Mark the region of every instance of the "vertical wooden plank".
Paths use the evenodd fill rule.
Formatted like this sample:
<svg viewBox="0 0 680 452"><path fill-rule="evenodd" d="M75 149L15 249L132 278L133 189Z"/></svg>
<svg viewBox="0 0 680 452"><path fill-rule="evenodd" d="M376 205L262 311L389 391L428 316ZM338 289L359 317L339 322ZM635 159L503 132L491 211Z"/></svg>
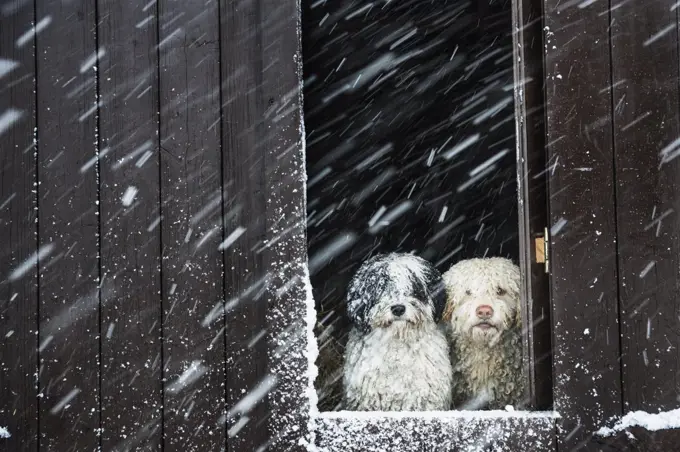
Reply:
<svg viewBox="0 0 680 452"><path fill-rule="evenodd" d="M541 8L540 0L522 0L514 2L513 9L514 67L516 131L518 151L517 169L518 173L519 213L520 265L522 273L522 290L525 300L524 308L525 354L525 371L529 381L529 404L533 409L546 410L552 406L552 360L549 286L544 264L538 262L534 238L538 235L542 235L547 224L547 198L545 140L543 77L543 60Z"/></svg>
<svg viewBox="0 0 680 452"><path fill-rule="evenodd" d="M680 303L677 296L680 280L680 163L677 139L680 134L677 11L663 0L625 2L612 10L612 75L616 161L616 187L621 317L621 328L624 410L668 410L680 407L680 389L676 377L680 371L680 339L677 328Z"/></svg>
<svg viewBox="0 0 680 452"><path fill-rule="evenodd" d="M225 433L223 420L225 391L223 317L213 314L213 307L223 305L222 254L218 247L222 241L220 111L219 27L217 0L159 0L159 40L168 42L160 48L160 117L162 218L160 222L163 244L163 298L164 414L164 451L220 451L225 445Z"/></svg>
<svg viewBox="0 0 680 452"><path fill-rule="evenodd" d="M259 334L265 329L266 304L263 295L265 272L262 252L265 236L266 197L271 195L270 188L265 185L264 147L263 136L262 52L260 15L262 5L261 0L220 0L221 32L223 179L225 190L225 237L235 237L234 243L224 250L226 296L228 307L226 314L227 408L230 412L227 421L228 435L227 450L255 450L267 441L267 407L260 396L255 405L241 411L238 404L247 393L255 389L265 376L267 361L266 341Z"/></svg>
<svg viewBox="0 0 680 452"><path fill-rule="evenodd" d="M157 24L156 3L109 0L98 0L98 27L99 47L106 49L107 55L98 71L101 107L100 122L100 180L102 287L101 304L102 446L104 450L157 450L161 448L162 408L162 318L160 260L160 228L152 227L160 215L159 197ZM103 293L108 281L114 293Z"/></svg>
<svg viewBox="0 0 680 452"><path fill-rule="evenodd" d="M0 363L0 426L5 427L12 436L0 439L0 449L20 452L38 450L38 409L36 379L38 368L37 341L38 301L36 255L38 250L36 234L37 230L36 159L34 140L35 116L35 56L33 27L35 18L33 3L5 2L0 6L0 98L0 326L2 345Z"/></svg>
<svg viewBox="0 0 680 452"><path fill-rule="evenodd" d="M608 5L605 1L584 5L556 0L545 0L544 6L546 85L546 106L551 237L550 245L553 336L554 407L562 415L562 424L558 434L558 449L572 450L585 445L603 420L621 412L621 391L619 358L616 251L611 97L608 88L610 84L610 63Z"/></svg>
<svg viewBox="0 0 680 452"><path fill-rule="evenodd" d="M271 277L267 295L267 321L269 352L269 373L276 376L276 386L269 395L269 432L270 450L280 451L303 450L307 438L311 396L307 391L313 377L308 372L308 351L316 347L312 329L315 321L307 263L306 210L306 182L302 91L301 16L300 3L296 0L261 0L261 15L263 68L262 93L268 107L264 114L267 184L273 191L273 196L268 196L266 205L267 233L266 265Z"/></svg>
<svg viewBox="0 0 680 452"><path fill-rule="evenodd" d="M37 60L38 124L39 236L41 249L54 246L54 252L40 263L40 359L41 369L39 377L40 401L40 449L80 451L97 449L99 444L99 341L98 288L99 267L98 254L98 187L95 165L86 166L96 155L96 130L97 122L95 1L71 2L48 0L36 3L38 17L51 17L51 23L36 38Z"/></svg>

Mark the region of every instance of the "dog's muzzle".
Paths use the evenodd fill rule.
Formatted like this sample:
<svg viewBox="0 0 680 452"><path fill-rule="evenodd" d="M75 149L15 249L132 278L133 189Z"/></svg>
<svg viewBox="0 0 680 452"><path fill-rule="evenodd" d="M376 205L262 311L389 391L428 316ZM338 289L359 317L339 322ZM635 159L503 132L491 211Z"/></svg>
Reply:
<svg viewBox="0 0 680 452"><path fill-rule="evenodd" d="M400 317L406 312L406 308L405 306L401 304L396 304L398 305L392 305L390 309L392 314L396 317Z"/></svg>
<svg viewBox="0 0 680 452"><path fill-rule="evenodd" d="M492 329L498 329L495 324L491 322L491 320L494 314L494 310L492 306L487 304L481 304L476 308L475 313L478 321L473 327L484 331L488 331Z"/></svg>

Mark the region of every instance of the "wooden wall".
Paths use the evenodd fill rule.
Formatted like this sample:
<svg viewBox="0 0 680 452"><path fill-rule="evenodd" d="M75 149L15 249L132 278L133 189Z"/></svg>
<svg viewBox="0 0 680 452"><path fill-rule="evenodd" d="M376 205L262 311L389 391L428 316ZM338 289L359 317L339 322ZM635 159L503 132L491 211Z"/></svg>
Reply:
<svg viewBox="0 0 680 452"><path fill-rule="evenodd" d="M554 407L564 417L558 438L558 450L601 450L607 445L614 450L660 450L680 440L677 431L653 433L635 430L636 441L622 434L615 442L594 438L592 434L610 418L636 409L652 412L680 408L678 374L680 363L680 337L678 328L680 273L678 262L680 188L678 150L680 107L679 103L677 6L660 0L617 2L567 2L544 0L545 95L550 204L554 367Z"/></svg>
<svg viewBox="0 0 680 452"><path fill-rule="evenodd" d="M0 6L0 386L0 423L12 436L1 440L0 450L120 451L135 450L194 451L256 450L271 441L269 415L276 400L268 389L244 401L276 365L267 355L285 323L267 328L266 316L283 291L275 282L264 284L268 272L277 273L288 261L279 254L263 251L280 231L272 219L271 187L279 185L277 201L300 205L304 180L301 172L295 185L282 178L280 168L301 167L299 5L294 1L159 0L146 2L108 0L3 2ZM305 210L290 219L299 224Z"/></svg>
<svg viewBox="0 0 680 452"><path fill-rule="evenodd" d="M307 428L305 329L304 209L299 84L299 9L293 0L155 0L147 3L115 0L15 1L0 4L0 424L12 434L0 446L9 451L66 450L254 450L303 448L299 440ZM678 408L680 252L678 164L680 124L678 72L678 8L664 1L566 2L543 0L544 84L550 220L554 407L562 415L557 450L667 450L679 441L675 434L638 431L609 440L592 436L609 418L630 411Z"/></svg>

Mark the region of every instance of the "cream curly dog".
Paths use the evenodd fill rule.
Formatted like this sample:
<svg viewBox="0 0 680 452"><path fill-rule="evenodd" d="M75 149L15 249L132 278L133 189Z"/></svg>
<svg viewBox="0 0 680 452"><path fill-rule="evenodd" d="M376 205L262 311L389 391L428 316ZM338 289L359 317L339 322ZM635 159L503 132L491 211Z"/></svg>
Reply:
<svg viewBox="0 0 680 452"><path fill-rule="evenodd" d="M520 298L520 268L507 259L494 257L490 258L464 260L456 264L443 274L448 296L443 319L449 326L449 336L452 360L454 364L452 402L455 409L502 409L509 404L517 408L524 403L526 382L523 374L522 317Z"/></svg>

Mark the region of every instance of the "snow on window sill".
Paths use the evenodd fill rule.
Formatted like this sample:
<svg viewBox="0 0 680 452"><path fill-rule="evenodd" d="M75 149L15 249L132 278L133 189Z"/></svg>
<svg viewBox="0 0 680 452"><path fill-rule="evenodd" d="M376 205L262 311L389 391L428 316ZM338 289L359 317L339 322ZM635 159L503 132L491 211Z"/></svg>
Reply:
<svg viewBox="0 0 680 452"><path fill-rule="evenodd" d="M469 419L492 418L542 418L557 419L561 417L556 411L518 411L490 410L488 411L433 411L411 412L349 411L323 412L314 413L313 417L324 419L373 419L377 420L390 419L416 419L420 418L425 419Z"/></svg>
<svg viewBox="0 0 680 452"><path fill-rule="evenodd" d="M556 412L522 411L499 411L390 412L322 412L311 415L312 437L309 451L340 452L358 452L396 450L403 452L418 452L434 450L454 450L464 452L478 452L482 450L496 452L516 451L519 444L525 450L553 450L555 438L555 425L559 416Z"/></svg>

